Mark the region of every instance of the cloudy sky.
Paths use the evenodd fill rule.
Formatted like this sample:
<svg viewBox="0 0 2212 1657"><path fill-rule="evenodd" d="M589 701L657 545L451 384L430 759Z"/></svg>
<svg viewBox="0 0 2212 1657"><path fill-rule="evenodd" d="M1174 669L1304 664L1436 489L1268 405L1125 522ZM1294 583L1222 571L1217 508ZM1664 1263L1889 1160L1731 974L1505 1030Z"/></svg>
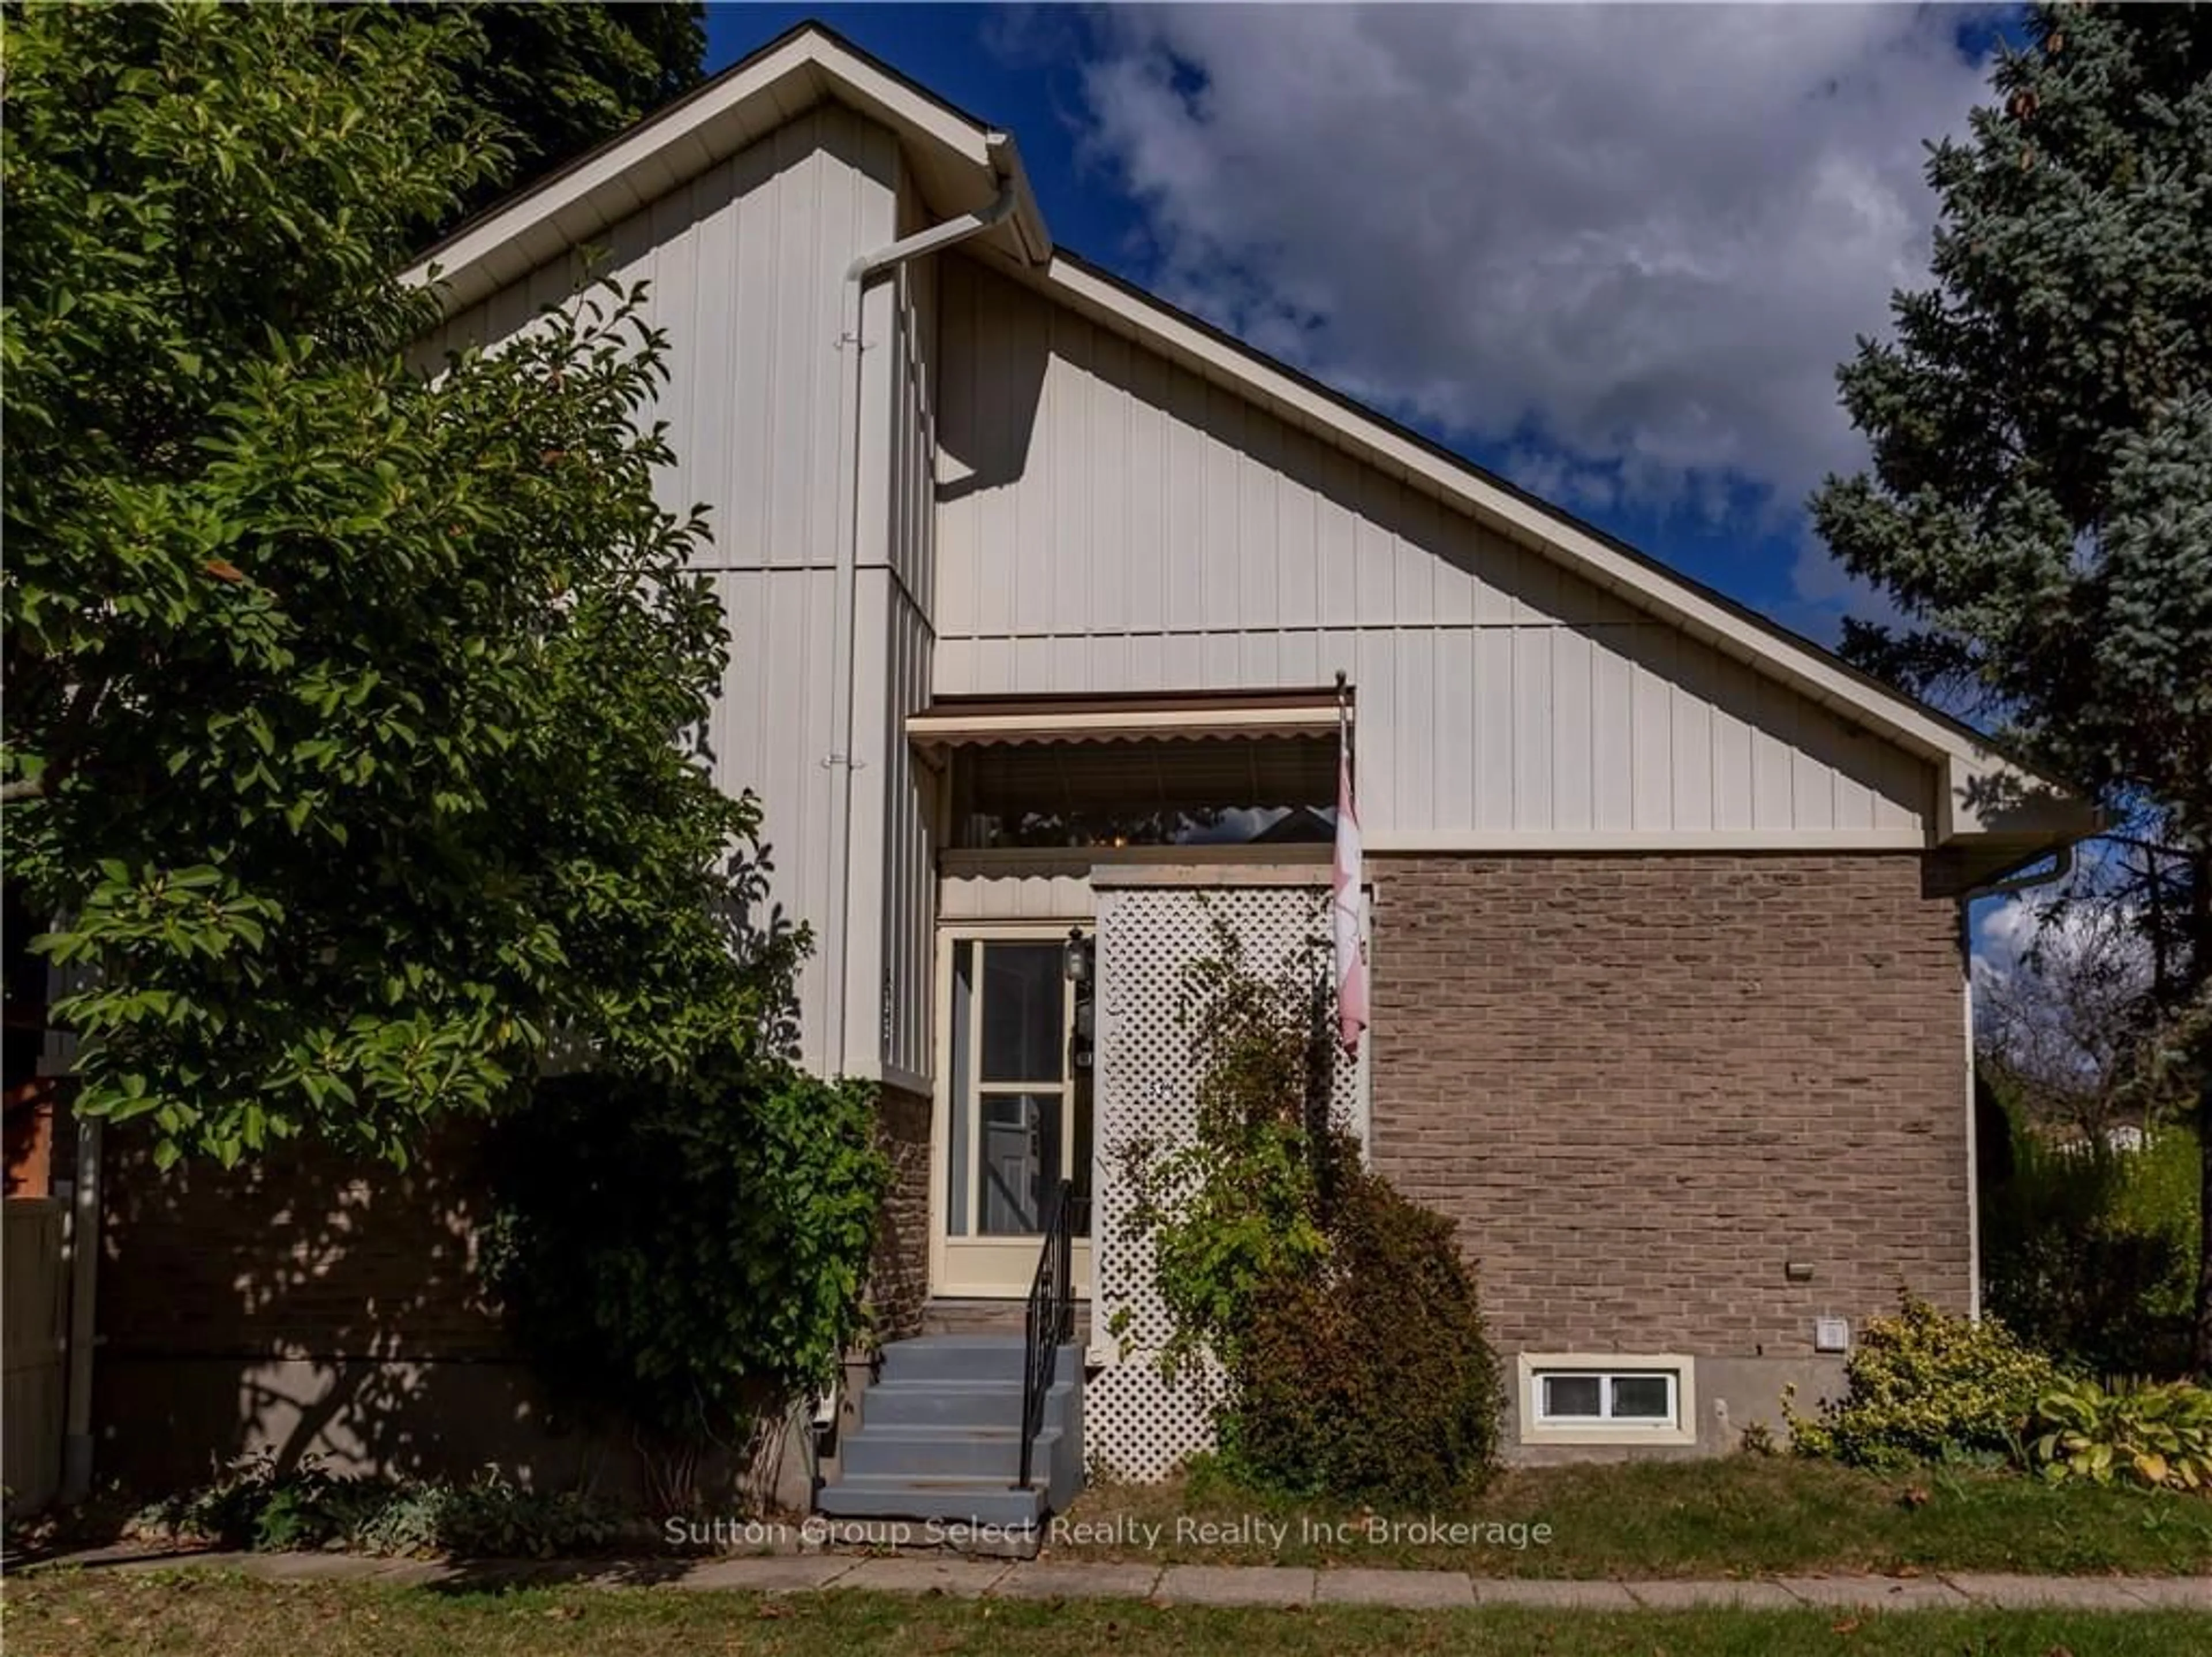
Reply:
<svg viewBox="0 0 2212 1657"><path fill-rule="evenodd" d="M1935 204L1922 179L1924 141L1959 129L1981 89L2002 9L1887 6L1565 6L833 7L812 13L957 105L1017 132L1055 238L1799 630L1829 643L1846 607L1867 611L1805 528L1802 500L1826 472L1858 464L1860 444L1835 405L1833 370L1861 332L1883 330L1892 288L1923 281ZM726 64L810 13L794 7L716 8L711 63Z"/></svg>

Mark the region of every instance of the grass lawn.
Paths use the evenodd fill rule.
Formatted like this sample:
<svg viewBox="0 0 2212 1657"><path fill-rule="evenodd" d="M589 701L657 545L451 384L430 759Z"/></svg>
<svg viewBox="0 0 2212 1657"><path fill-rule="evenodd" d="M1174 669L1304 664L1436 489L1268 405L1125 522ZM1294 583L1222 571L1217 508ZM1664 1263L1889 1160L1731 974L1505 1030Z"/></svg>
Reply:
<svg viewBox="0 0 2212 1657"><path fill-rule="evenodd" d="M1891 1477L1796 1459L1741 1457L1692 1462L1646 1462L1505 1471L1483 1496L1442 1519L1526 1528L1525 1545L1486 1533L1474 1543L1370 1537L1362 1514L1316 1503L1285 1503L1249 1496L1215 1475L1152 1486L1103 1486L1087 1490L1070 1509L1052 1556L1069 1559L1141 1559L1148 1562L1448 1567L1482 1576L1611 1577L1753 1576L1814 1571L1982 1570L2019 1573L2192 1575L2212 1570L2212 1499L2040 1483L2001 1473L1929 1469ZM1252 1523L1253 1515L1285 1528L1282 1538ZM1534 1538L1537 1525L1549 1526L1548 1542Z"/></svg>
<svg viewBox="0 0 2212 1657"><path fill-rule="evenodd" d="M125 1657L126 1654L191 1654L229 1657L312 1652L318 1657L687 1657L738 1652L767 1657L857 1657L866 1652L1091 1656L1116 1649L1186 1656L1370 1651L1591 1656L1747 1657L1825 1650L1860 1657L1938 1652L1983 1657L2129 1657L2212 1653L2212 1620L2180 1613L1899 1612L1850 1617L1816 1612L1539 1612L1510 1608L1422 1613L1328 1608L1291 1610L1161 1608L1133 1602L981 1602L838 1593L782 1599L676 1590L566 1588L490 1595L327 1584L270 1584L214 1575L130 1575L84 1571L8 1582L0 1623L9 1650L48 1657Z"/></svg>

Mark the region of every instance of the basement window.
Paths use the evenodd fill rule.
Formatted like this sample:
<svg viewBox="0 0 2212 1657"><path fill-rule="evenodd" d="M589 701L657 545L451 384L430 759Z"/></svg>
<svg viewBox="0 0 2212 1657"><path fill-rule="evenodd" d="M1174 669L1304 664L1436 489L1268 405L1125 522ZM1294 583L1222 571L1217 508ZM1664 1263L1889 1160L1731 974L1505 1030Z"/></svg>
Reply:
<svg viewBox="0 0 2212 1657"><path fill-rule="evenodd" d="M1672 1355L1523 1354L1519 1361L1521 1441L1530 1444L1692 1444L1697 1441L1692 1360Z"/></svg>

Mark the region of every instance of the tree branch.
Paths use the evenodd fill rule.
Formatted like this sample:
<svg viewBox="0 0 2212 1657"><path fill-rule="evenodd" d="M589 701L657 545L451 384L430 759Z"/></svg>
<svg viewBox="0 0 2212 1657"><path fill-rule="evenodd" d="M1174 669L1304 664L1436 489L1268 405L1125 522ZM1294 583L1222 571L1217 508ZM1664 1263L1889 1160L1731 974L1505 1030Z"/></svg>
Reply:
<svg viewBox="0 0 2212 1657"><path fill-rule="evenodd" d="M0 785L0 804L46 796L52 783L67 775L80 758L76 752L111 683L112 673L103 667L76 687L69 700L48 749L48 766L37 779L17 779Z"/></svg>

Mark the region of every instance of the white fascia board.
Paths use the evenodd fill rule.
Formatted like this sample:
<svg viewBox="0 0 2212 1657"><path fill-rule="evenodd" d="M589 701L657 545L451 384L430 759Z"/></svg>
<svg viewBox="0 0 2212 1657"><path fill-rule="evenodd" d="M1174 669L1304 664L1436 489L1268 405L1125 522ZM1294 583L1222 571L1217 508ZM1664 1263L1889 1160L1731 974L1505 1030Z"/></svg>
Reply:
<svg viewBox="0 0 2212 1657"><path fill-rule="evenodd" d="M947 710L926 710L907 716L908 739L917 743L948 746L1157 740L1249 735L1336 735L1341 716L1334 705L1134 710L1127 712L1058 710L1047 706L1032 712L973 714Z"/></svg>
<svg viewBox="0 0 2212 1657"><path fill-rule="evenodd" d="M975 169L979 204L996 190L991 141L1001 136L914 89L823 34L808 28L642 121L620 137L463 228L401 274L410 286L437 285L447 315L489 295L513 277L496 274L501 257L544 225L565 217L564 241L581 240L573 227L606 228L636 210L640 196L665 193L636 190L625 182L638 168L659 159L679 186L823 101L837 101L892 130L903 143L932 148L953 163ZM1025 178L1021 178L1017 225L1026 253L1040 259L1051 244ZM1000 142L1001 155L1019 168L1011 147Z"/></svg>
<svg viewBox="0 0 2212 1657"><path fill-rule="evenodd" d="M1361 837L1363 852L1376 858L1420 855L1541 855L1795 852L1887 852L1929 850L1934 838L1926 830L1903 826L1886 828L1775 830L1512 831L1367 831Z"/></svg>
<svg viewBox="0 0 2212 1657"><path fill-rule="evenodd" d="M1363 416L1250 351L1231 345L1172 312L1058 257L1042 273L1042 286L1066 303L1109 320L1150 347L1172 354L1308 429L1434 491L1448 503L1553 557L1577 574L1865 726L1945 771L1942 839L1993 832L1959 791L1971 777L2008 777L2027 802L2009 814L2019 829L2072 838L2096 820L2088 807L1907 698L1862 680L1822 653L1750 622L1723 604L1624 553L1575 524L1431 452L1377 418ZM2030 830L2030 810L2041 821Z"/></svg>
<svg viewBox="0 0 2212 1657"><path fill-rule="evenodd" d="M1983 749L1979 753L1956 752L1945 756L1936 825L1941 840L1983 838L2016 841L2025 845L2065 844L2100 832L2110 825L2105 816L2090 801L2061 790L2029 771Z"/></svg>
<svg viewBox="0 0 2212 1657"><path fill-rule="evenodd" d="M1020 241L1024 264L1032 266L1043 266L1050 262L1054 248L1042 210L1035 197L1014 134L1002 130L994 133L1001 171L1015 183L1016 204L1010 219Z"/></svg>

